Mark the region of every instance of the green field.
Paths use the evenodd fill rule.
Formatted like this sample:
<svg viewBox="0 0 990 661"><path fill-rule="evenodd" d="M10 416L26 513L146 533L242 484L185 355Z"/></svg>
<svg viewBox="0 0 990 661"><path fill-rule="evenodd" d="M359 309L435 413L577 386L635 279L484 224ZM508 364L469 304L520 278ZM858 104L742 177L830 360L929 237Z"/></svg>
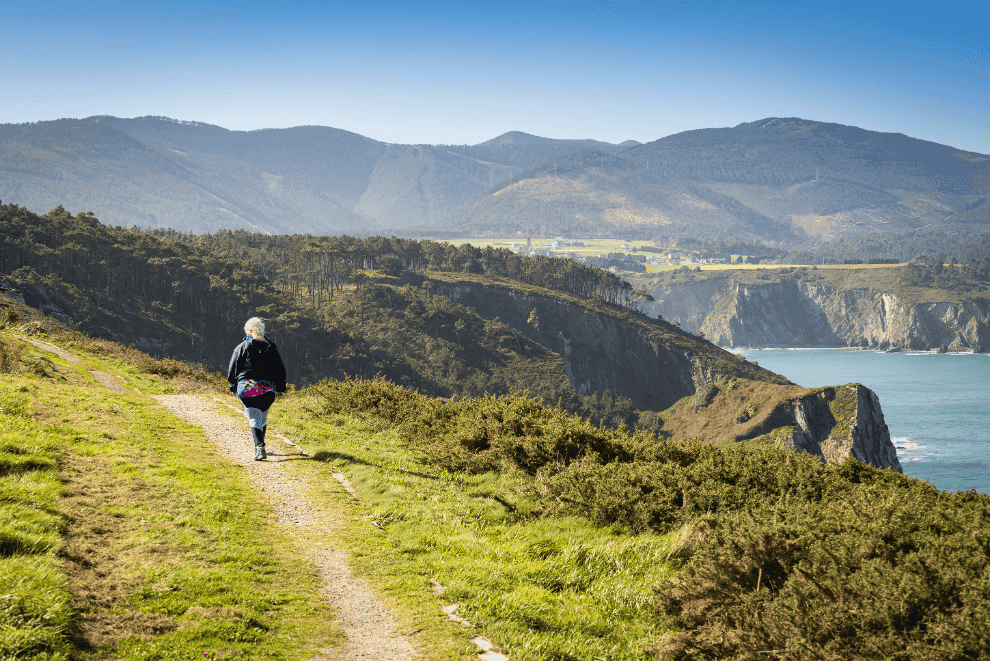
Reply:
<svg viewBox="0 0 990 661"><path fill-rule="evenodd" d="M559 248L561 252L571 252L581 256L595 256L612 252L621 252L621 246L628 243L622 239L613 239L567 238L568 242L583 242L584 246ZM491 246L495 248L503 247L513 249L517 247L525 247L527 242L526 237L513 237L509 238L478 238L454 239L447 241L454 245L461 245L469 243L477 247ZM543 250L552 249L551 245L555 238L531 238L530 248ZM652 242L640 241L634 241L627 244L633 248L647 247L653 248Z"/></svg>
<svg viewBox="0 0 990 661"><path fill-rule="evenodd" d="M655 247L651 241L626 241L621 239L569 238L568 242L582 242L584 246L559 248L559 252L567 252L578 256L589 257L621 252L623 244L638 250ZM748 264L732 263L730 264L689 264L689 268L698 268L705 270L746 269L744 270L791 268L803 266L830 269L850 269L881 268L895 266L890 264L874 265L860 264L854 265L772 264ZM467 243L480 248L488 247L513 249L527 246L527 238L518 236L498 238L473 238L453 239L446 242L459 246ZM540 250L554 250L551 245L555 238L531 238L530 248ZM664 264L658 266L646 265L646 273L652 273L680 269L682 264L674 265ZM659 253L648 253L643 254L659 256ZM732 259L737 259L740 255L732 255Z"/></svg>

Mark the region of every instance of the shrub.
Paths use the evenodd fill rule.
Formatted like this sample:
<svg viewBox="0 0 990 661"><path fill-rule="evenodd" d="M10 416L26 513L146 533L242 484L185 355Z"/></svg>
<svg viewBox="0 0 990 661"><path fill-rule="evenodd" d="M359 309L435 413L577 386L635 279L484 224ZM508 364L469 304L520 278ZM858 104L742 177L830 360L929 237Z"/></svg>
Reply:
<svg viewBox="0 0 990 661"><path fill-rule="evenodd" d="M951 494L916 488L905 494L882 489L860 489L847 498L821 505L793 497L722 517L707 519L703 540L695 550L693 561L678 578L656 590L658 613L681 630L657 650L659 658L815 659L834 660L903 659L986 659L990 654L990 585L987 568L990 561L990 497L977 493Z"/></svg>
<svg viewBox="0 0 990 661"><path fill-rule="evenodd" d="M20 317L14 309L6 308L0 312L0 329L6 328L18 324L20 321Z"/></svg>
<svg viewBox="0 0 990 661"><path fill-rule="evenodd" d="M977 493L944 494L929 484L851 459L827 465L810 455L771 446L712 446L693 441L675 442L646 433L603 429L522 394L455 401L432 399L379 378L365 381L323 382L317 387L322 415L350 414L384 427L394 425L407 445L423 452L432 464L453 471L476 472L510 470L526 474L545 514L576 514L619 529L675 534L669 557L685 561L683 572L655 589L658 626L678 630L654 651L661 659L904 659L990 659L990 497Z"/></svg>
<svg viewBox="0 0 990 661"><path fill-rule="evenodd" d="M14 373L18 370L21 357L21 347L15 343L7 343L0 339L0 373Z"/></svg>
<svg viewBox="0 0 990 661"><path fill-rule="evenodd" d="M565 465L589 453L611 460L621 456L627 458L629 434L624 428L613 430L598 427L558 408L548 406L524 393L502 396L487 395L458 401L430 398L418 392L402 388L380 377L368 380L323 381L313 389L322 401L318 414L329 416L343 413L364 419L381 428L395 427L408 445L424 452L431 463L446 470L476 473L499 469L520 470L533 475L548 464Z"/></svg>
<svg viewBox="0 0 990 661"><path fill-rule="evenodd" d="M28 371L38 376L46 378L51 378L59 374L52 360L45 356L33 356L22 360L23 367Z"/></svg>

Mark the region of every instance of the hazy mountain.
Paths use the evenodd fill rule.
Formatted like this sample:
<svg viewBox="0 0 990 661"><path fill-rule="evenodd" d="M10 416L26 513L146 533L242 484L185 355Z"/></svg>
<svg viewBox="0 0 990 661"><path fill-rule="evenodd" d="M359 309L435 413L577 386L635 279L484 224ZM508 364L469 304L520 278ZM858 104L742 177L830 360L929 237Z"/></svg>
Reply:
<svg viewBox="0 0 990 661"><path fill-rule="evenodd" d="M627 141L618 145L592 140L560 139L548 139L520 132L510 132L474 146L453 147L449 149L459 154L488 162L525 169L540 163L548 162L580 150L595 149L608 153L616 153L642 144L635 141Z"/></svg>
<svg viewBox="0 0 990 661"><path fill-rule="evenodd" d="M619 151L584 149L552 163L548 161L471 200L444 222L447 228L473 233L585 234L694 236L702 238L747 238L791 245L880 230L887 232L938 224L985 227L990 223L986 201L990 188L990 157L904 136L798 119L769 119L728 128L689 131Z"/></svg>
<svg viewBox="0 0 990 661"><path fill-rule="evenodd" d="M908 137L800 119L767 119L730 128L688 131L645 144L630 141L618 145L590 140L557 140L513 131L476 145L393 145L335 128L313 126L245 131L157 117L95 118L0 126L0 199L43 213L59 205L78 211L92 211L106 223L196 231L236 228L276 233L361 234L401 230L420 235L587 235L757 240L790 247L864 233L947 227L963 230L990 227L990 157Z"/></svg>
<svg viewBox="0 0 990 661"><path fill-rule="evenodd" d="M208 124L153 117L126 119L103 116L16 125L0 125L0 198L42 213L61 204L70 209L92 211L105 222L126 226L165 227L196 231L236 228L277 233L364 233L414 225L433 225L475 195L519 171L587 143L615 151L621 147L592 141L555 140L513 132L477 146L392 145L338 129L314 126L250 131L232 131Z"/></svg>

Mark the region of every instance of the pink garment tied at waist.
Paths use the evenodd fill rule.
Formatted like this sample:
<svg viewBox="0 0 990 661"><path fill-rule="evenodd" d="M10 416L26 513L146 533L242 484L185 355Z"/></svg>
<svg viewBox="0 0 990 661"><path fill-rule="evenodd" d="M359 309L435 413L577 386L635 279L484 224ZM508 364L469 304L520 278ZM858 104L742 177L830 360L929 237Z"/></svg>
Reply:
<svg viewBox="0 0 990 661"><path fill-rule="evenodd" d="M242 391L242 396L247 397L252 397L259 396L274 390L273 388L252 379L247 379L244 383L244 387Z"/></svg>

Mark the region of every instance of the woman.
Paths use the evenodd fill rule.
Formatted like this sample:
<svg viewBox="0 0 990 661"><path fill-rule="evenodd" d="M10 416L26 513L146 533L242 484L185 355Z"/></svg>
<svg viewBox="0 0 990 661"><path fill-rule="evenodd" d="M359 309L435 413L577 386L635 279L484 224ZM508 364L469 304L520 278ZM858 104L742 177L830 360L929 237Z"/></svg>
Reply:
<svg viewBox="0 0 990 661"><path fill-rule="evenodd" d="M228 368L228 383L231 392L236 394L243 406L251 429L255 448L255 461L267 459L265 448L265 435L268 410L278 394L286 391L286 371L276 345L265 338L265 327L262 319L255 317L246 322L244 329L247 336L234 351Z"/></svg>

